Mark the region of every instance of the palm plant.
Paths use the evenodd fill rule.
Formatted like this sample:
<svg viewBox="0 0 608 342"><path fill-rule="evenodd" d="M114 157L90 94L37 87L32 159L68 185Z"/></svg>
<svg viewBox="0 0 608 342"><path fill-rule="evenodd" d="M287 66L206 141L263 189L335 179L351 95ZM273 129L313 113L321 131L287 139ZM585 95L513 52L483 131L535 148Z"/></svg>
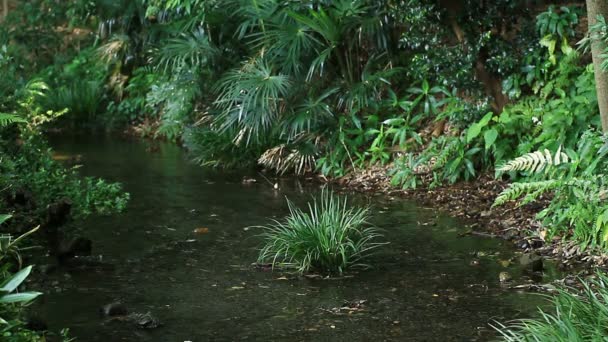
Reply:
<svg viewBox="0 0 608 342"><path fill-rule="evenodd" d="M359 266L365 266L359 262L382 243L372 241L380 236L375 228L368 226L369 209L352 207L348 205L346 198L342 198L324 189L319 199L308 205L308 212L303 211L295 206L291 201L287 201L290 213L285 219L266 226L259 227L266 231L261 235L266 241L259 254L259 262L270 262L273 267L277 266L294 269L301 274L313 270L334 273L343 273L348 267Z"/></svg>
<svg viewBox="0 0 608 342"><path fill-rule="evenodd" d="M219 96L215 103L222 111L220 118L223 129L238 127L248 142L251 137L257 138L270 130L281 115L291 82L288 76L275 71L264 59L257 58L244 63L242 68L229 72L219 84L218 88Z"/></svg>
<svg viewBox="0 0 608 342"><path fill-rule="evenodd" d="M268 166L279 164L270 161L279 159L268 157L283 155L276 152L284 152L283 143L307 148L313 145L322 150L320 143L327 140L322 138L328 132L335 131L339 121L337 116L345 114L350 116L372 107L389 85L389 79L399 70L391 67L389 41L391 36L386 24L387 16L385 2L343 1L321 2L313 6L299 2L279 3L271 1L238 1L240 8L235 14L241 23L237 35L246 42L253 55L240 67L226 73L217 89L216 108L220 110L215 122L224 130L231 128L239 132L234 141L246 137L247 142L264 135L275 135L282 140L281 145L269 150L261 160ZM296 151L289 156L308 156L304 159L297 157L299 165L315 162L314 156L305 151ZM283 173L287 168L282 163L276 170ZM294 158L280 158L284 161Z"/></svg>
<svg viewBox="0 0 608 342"><path fill-rule="evenodd" d="M205 30L200 27L189 34L183 33L177 37L169 39L166 43L161 46L159 53L159 57L158 66L164 69L165 73L169 70L174 71L186 69L190 70L194 68L200 69L206 67L213 62L213 58L217 56L218 52L217 48L213 46Z"/></svg>

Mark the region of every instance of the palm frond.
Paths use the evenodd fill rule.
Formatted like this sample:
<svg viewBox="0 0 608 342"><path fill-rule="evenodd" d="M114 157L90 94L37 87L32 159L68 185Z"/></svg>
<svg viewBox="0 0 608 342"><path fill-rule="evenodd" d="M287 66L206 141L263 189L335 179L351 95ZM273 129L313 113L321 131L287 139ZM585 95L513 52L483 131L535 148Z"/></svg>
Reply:
<svg viewBox="0 0 608 342"><path fill-rule="evenodd" d="M303 100L301 104L295 106L294 110L284 116L284 124L285 129L282 131L286 133L287 141L291 141L304 134L314 131L323 131L323 126L334 120L335 117L329 104L329 98L339 90L336 88L331 88L317 96L311 94Z"/></svg>
<svg viewBox="0 0 608 342"><path fill-rule="evenodd" d="M244 64L243 67L229 72L219 84L218 91L219 95L215 103L221 110L220 120L222 129L239 127L245 129L248 143L251 137L257 138L262 134L266 132L275 124L282 111L282 104L292 84L287 75L276 73L263 59L254 59Z"/></svg>
<svg viewBox="0 0 608 342"><path fill-rule="evenodd" d="M212 45L207 35L203 29L199 29L190 34L183 34L176 38L170 39L167 43L163 45L159 52L159 59L158 66L164 69L164 71L170 70L174 71L179 70L185 67L194 68L200 68L207 65L218 53L217 48Z"/></svg>
<svg viewBox="0 0 608 342"><path fill-rule="evenodd" d="M306 57L311 56L322 44L310 28L292 19L286 21L278 24L269 24L267 30L263 32L259 32L251 35L255 47L260 51L266 51L265 55L281 64L286 72L292 72L297 75L301 73L305 64L303 61Z"/></svg>

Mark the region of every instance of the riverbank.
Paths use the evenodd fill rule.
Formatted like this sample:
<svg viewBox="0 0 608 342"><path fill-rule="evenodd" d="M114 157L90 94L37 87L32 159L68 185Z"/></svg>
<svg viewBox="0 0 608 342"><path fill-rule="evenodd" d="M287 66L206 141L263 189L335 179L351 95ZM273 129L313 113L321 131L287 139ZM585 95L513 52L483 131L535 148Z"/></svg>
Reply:
<svg viewBox="0 0 608 342"><path fill-rule="evenodd" d="M470 182L460 182L431 189L425 186L415 189L402 189L391 184L391 178L388 174L391 166L374 166L366 169L352 172L341 178L328 181L349 190L366 193L381 193L389 196L414 199L422 205L431 207L445 212L451 216L463 219L471 229L469 234L504 239L510 241L525 253L535 253L554 260L560 269L570 269L584 267L602 267L608 265L608 254L599 250L583 250L577 242L563 240L559 235L545 240L546 231L536 217L537 213L543 210L547 202L539 201L522 206L511 203L492 209L495 198L509 185L507 181L496 179L487 173Z"/></svg>

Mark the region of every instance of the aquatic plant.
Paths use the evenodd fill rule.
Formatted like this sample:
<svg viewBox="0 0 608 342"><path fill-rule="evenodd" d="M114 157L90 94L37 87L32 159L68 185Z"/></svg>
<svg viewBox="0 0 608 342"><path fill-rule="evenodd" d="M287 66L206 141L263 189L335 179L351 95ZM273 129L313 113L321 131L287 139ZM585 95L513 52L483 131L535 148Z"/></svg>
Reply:
<svg viewBox="0 0 608 342"><path fill-rule="evenodd" d="M605 323L608 319L608 277L598 271L596 280L583 281L583 288L580 293L573 289L559 289L557 295L552 299L553 309L551 313L541 309L539 318L518 320L509 325L498 324L496 328L505 341L605 341L608 336L608 327Z"/></svg>
<svg viewBox="0 0 608 342"><path fill-rule="evenodd" d="M285 219L262 227L265 231L262 235L266 241L259 254L258 262L271 262L274 267L294 268L300 273L305 273L312 270L333 273L343 273L347 268L355 266L367 266L359 262L370 253L369 252L383 244L372 241L380 235L377 229L368 224L369 208L365 207L352 207L348 205L346 197L341 197L324 189L319 199L314 199L312 203L308 203L308 213L296 207L291 201L287 200L290 213Z"/></svg>

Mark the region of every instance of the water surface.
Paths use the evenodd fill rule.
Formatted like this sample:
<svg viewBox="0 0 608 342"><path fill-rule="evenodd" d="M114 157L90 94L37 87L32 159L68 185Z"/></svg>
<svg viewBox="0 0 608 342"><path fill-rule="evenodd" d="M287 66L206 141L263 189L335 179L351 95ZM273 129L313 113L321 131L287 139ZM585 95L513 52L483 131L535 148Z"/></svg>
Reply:
<svg viewBox="0 0 608 342"><path fill-rule="evenodd" d="M297 278L276 272L264 272L252 267L260 244L259 231L247 227L266 223L271 218L279 218L287 214L286 197L301 205L320 192L320 185L291 178L280 179L280 189L276 190L255 173L251 174L259 182L247 185L241 183L244 175L207 170L190 164L181 148L172 145L98 137L58 137L51 139L57 153L82 156L81 173L122 182L132 198L126 213L109 217L95 217L71 224L71 228L94 241L94 254L101 257L103 266L88 270L76 269L62 270L50 275L60 283L59 290L46 294L40 306L52 329L67 327L81 341L232 341L239 340L274 341L389 341L393 340L430 341L490 340L495 336L488 324L529 315L541 301L535 296L507 290L498 283L498 272L509 271L518 280L524 272L516 266L503 267L498 261L509 259L514 252L509 243L500 240L458 236L467 229L462 223L430 208L421 208L413 202L381 196L349 195L354 202L371 205L373 209L372 223L382 229L389 245L369 261L376 267L341 279L319 279ZM98 316L98 308L113 301L123 301L132 312L151 312L165 324L155 330L142 330L128 324L106 321ZM348 303L363 302L362 311L334 310ZM200 227L209 228L208 234L194 234L193 230Z"/></svg>

